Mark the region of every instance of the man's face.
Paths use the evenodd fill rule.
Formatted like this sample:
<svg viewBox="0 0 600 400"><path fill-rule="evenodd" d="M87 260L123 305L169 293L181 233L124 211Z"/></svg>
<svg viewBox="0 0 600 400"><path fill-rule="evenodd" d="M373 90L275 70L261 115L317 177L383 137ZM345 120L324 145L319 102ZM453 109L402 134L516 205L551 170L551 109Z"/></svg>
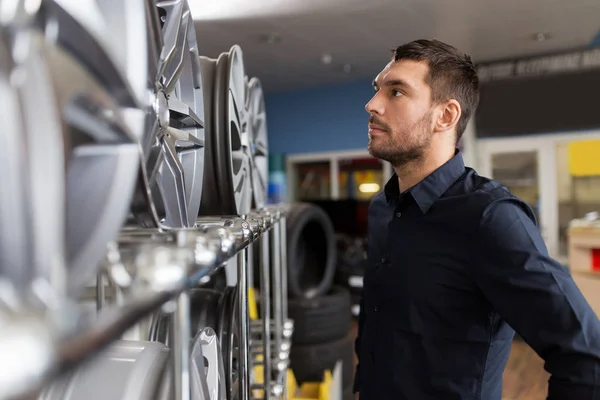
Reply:
<svg viewBox="0 0 600 400"><path fill-rule="evenodd" d="M383 69L374 81L375 94L366 106L366 110L370 114L369 125L369 139L368 150L372 156L389 162L394 166L402 166L409 162L418 160L423 158L425 152L429 147L433 133L432 117L433 109L431 101L431 90L426 81L428 70L427 63L408 60L402 60L397 62L392 61Z"/></svg>

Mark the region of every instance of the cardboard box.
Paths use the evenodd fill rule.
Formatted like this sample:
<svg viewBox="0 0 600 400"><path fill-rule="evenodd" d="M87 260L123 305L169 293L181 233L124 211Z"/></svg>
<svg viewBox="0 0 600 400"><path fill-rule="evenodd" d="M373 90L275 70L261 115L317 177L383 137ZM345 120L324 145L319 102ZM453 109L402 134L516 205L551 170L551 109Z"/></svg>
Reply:
<svg viewBox="0 0 600 400"><path fill-rule="evenodd" d="M568 230L569 244L568 254L569 260L569 267L572 272L584 272L600 274L600 224L595 223L586 225L574 225Z"/></svg>

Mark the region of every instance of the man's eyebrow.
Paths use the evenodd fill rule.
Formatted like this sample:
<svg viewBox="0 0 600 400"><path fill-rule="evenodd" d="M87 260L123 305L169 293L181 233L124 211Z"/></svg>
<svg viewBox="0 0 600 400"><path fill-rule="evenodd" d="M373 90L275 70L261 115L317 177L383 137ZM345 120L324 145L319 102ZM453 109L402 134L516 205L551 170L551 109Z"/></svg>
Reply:
<svg viewBox="0 0 600 400"><path fill-rule="evenodd" d="M393 86L401 86L407 88L412 88L412 86L405 81L401 79L390 79L392 80L388 80L384 81L383 85L388 87ZM372 84L374 88L378 88L379 87L376 80L373 80Z"/></svg>

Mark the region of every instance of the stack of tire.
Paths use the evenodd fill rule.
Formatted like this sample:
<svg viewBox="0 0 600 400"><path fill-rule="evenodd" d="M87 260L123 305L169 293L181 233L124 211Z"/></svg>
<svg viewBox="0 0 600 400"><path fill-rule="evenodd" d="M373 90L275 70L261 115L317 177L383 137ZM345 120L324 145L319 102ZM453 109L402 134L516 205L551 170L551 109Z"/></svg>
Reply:
<svg viewBox="0 0 600 400"><path fill-rule="evenodd" d="M322 381L324 371L328 369L332 371L338 360L343 362L342 382L343 399L353 399L352 384L354 368L354 336L351 331L351 299L349 289L333 283L337 261L337 252L335 234L332 222L326 213L318 206L308 203L297 203L292 205L287 218L288 286L288 315L295 323L292 341L290 367L293 371L298 382L317 382Z"/></svg>

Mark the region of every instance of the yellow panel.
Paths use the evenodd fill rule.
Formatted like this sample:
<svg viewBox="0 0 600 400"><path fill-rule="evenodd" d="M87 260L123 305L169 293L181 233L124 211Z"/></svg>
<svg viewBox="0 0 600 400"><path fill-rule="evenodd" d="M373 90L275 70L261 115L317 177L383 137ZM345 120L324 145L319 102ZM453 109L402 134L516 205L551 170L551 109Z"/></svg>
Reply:
<svg viewBox="0 0 600 400"><path fill-rule="evenodd" d="M257 305L255 291L253 287L249 287L248 290L248 303L249 319L252 320L256 320L259 318Z"/></svg>
<svg viewBox="0 0 600 400"><path fill-rule="evenodd" d="M569 143L568 151L569 155L569 171L572 176L591 176L600 175L600 140L588 140Z"/></svg>

